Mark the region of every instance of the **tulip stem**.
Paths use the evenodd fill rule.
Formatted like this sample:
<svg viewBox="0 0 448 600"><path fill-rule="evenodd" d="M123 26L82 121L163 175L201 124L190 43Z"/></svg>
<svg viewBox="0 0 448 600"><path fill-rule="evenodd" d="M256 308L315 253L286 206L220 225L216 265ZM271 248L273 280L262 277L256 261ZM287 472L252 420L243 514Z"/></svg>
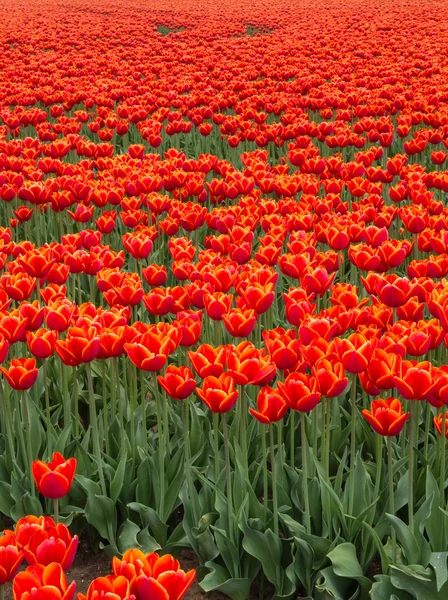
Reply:
<svg viewBox="0 0 448 600"><path fill-rule="evenodd" d="M96 459L101 489L103 495L106 495L106 489L101 456L101 449L99 439L96 411L96 405L91 372L91 367L90 363L86 363L86 370L88 382L89 398L89 411L90 425L92 429L93 448Z"/></svg>
<svg viewBox="0 0 448 600"><path fill-rule="evenodd" d="M279 532L278 515L277 485L276 467L275 462L274 444L273 425L270 422L269 429L270 448L271 462L272 484L273 513L274 517L274 532L277 537Z"/></svg>
<svg viewBox="0 0 448 600"><path fill-rule="evenodd" d="M115 383L117 386L117 401L118 405L119 425L120 432L121 438L121 445L124 446L124 437L125 433L124 426L123 403L121 396L121 390L119 372L119 365L118 358L113 358L113 364L115 375Z"/></svg>
<svg viewBox="0 0 448 600"><path fill-rule="evenodd" d="M159 393L157 376L156 372L153 372L154 391L154 395L156 403L156 407L158 430L159 450L158 448L159 456L159 468L160 490L160 494L159 496L160 500L159 515L163 522L164 516L165 486L165 441L162 422L162 417Z"/></svg>
<svg viewBox="0 0 448 600"><path fill-rule="evenodd" d="M222 423L225 455L226 471L227 504L228 518L229 535L231 540L234 538L232 525L233 513L233 509L231 481L231 471L230 458L228 437L228 433L226 417L224 413L222 413Z"/></svg>
<svg viewBox="0 0 448 600"><path fill-rule="evenodd" d="M355 486L354 479L355 463L356 441L356 397L357 375L355 372L352 378L351 401L351 438L350 461L350 467L351 471L350 476L349 514L353 515L354 502Z"/></svg>
<svg viewBox="0 0 448 600"><path fill-rule="evenodd" d="M441 450L440 473L440 503L442 510L445 510L445 489L446 467L446 437L447 433L446 426L446 420L447 414L446 407L447 406L443 405L442 416L442 427ZM445 535L444 519L442 519L441 528L442 526L442 538L444 541Z"/></svg>
<svg viewBox="0 0 448 600"><path fill-rule="evenodd" d="M105 361L103 358L101 361L101 368L102 388L103 410L103 417L104 437L106 454L109 455L110 453L109 438L108 409L107 403L106 384Z"/></svg>
<svg viewBox="0 0 448 600"><path fill-rule="evenodd" d="M69 397L68 393L67 370L66 372L67 367L60 361L62 379L63 397L63 419L64 429L71 423L70 414Z"/></svg>
<svg viewBox="0 0 448 600"><path fill-rule="evenodd" d="M75 365L72 372L73 374L73 388L74 402L75 424L75 437L79 436L80 423L79 420L79 398L78 389L77 372L77 368Z"/></svg>
<svg viewBox="0 0 448 600"><path fill-rule="evenodd" d="M244 472L247 484L250 484L249 479L248 454L247 434L246 413L247 408L245 400L244 387L240 385L239 389L240 395L240 424L241 444L243 464Z"/></svg>
<svg viewBox="0 0 448 600"><path fill-rule="evenodd" d="M326 422L325 427L326 431L325 438L325 469L327 477L329 477L330 469L330 444L331 438L330 434L331 420L331 398L324 398L323 401L326 405Z"/></svg>
<svg viewBox="0 0 448 600"><path fill-rule="evenodd" d="M310 507L309 494L308 481L307 448L308 444L306 434L306 425L305 421L306 417L305 413L302 412L300 415L301 425L301 433L302 441L301 439L302 451L302 466L303 486L305 510L304 511L306 531L309 536L311 533L311 524Z"/></svg>
<svg viewBox="0 0 448 600"><path fill-rule="evenodd" d="M416 411L417 406L416 401L412 401L410 409L410 427L408 451L408 479L409 483L408 485L409 489L408 496L409 494L408 503L408 514L409 526L412 532L414 532L414 493L413 487L414 457L414 437L415 433Z"/></svg>
<svg viewBox="0 0 448 600"><path fill-rule="evenodd" d="M219 417L218 413L213 413L214 440L214 471L215 483L219 482L218 481L219 475Z"/></svg>
<svg viewBox="0 0 448 600"><path fill-rule="evenodd" d="M382 445L383 439L381 435L377 434L376 437L376 472L375 481L374 494L373 498L375 503L373 507L372 514L372 522L373 522L375 514L377 503L379 499L380 485L381 481L382 467Z"/></svg>
<svg viewBox="0 0 448 600"><path fill-rule="evenodd" d="M57 525L59 522L59 499L54 499L54 520Z"/></svg>
<svg viewBox="0 0 448 600"><path fill-rule="evenodd" d="M291 409L290 416L289 424L290 426L290 464L293 469L295 468L295 411Z"/></svg>
<svg viewBox="0 0 448 600"><path fill-rule="evenodd" d="M388 476L389 498L389 513L394 516L394 493L393 470L393 460L392 441L392 437L388 435L387 440L388 468ZM392 563L396 563L396 535L395 528L391 525L392 553Z"/></svg>
<svg viewBox="0 0 448 600"><path fill-rule="evenodd" d="M3 384L0 380L0 403L3 408L5 417L6 431L6 441L8 445L9 449L6 460L9 472L12 472L13 467L13 463L15 460L15 453L13 439L13 435L12 431L13 429L12 422L11 407L9 399L9 394L4 394Z"/></svg>
<svg viewBox="0 0 448 600"><path fill-rule="evenodd" d="M22 390L22 408L24 425L26 437L27 459L27 470L29 475L31 491L31 495L35 497L35 487L34 480L32 474L32 453L31 436L29 416L28 405L27 392Z"/></svg>
<svg viewBox="0 0 448 600"><path fill-rule="evenodd" d="M263 471L263 495L264 517L264 523L266 526L267 519L268 497L268 481L267 458L266 430L266 425L261 423L261 433L262 449Z"/></svg>

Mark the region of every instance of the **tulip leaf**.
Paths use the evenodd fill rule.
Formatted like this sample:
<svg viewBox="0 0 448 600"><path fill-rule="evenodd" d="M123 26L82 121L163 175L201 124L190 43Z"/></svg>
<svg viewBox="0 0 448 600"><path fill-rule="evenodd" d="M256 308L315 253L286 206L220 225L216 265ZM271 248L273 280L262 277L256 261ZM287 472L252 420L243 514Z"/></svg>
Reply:
<svg viewBox="0 0 448 600"><path fill-rule="evenodd" d="M371 600L412 600L413 596L394 587L391 581L389 576L385 575L376 575L374 583L371 590Z"/></svg>
<svg viewBox="0 0 448 600"><path fill-rule="evenodd" d="M204 577L200 584L200 586L205 592L216 591L224 594L233 600L247 600L250 591L251 581L250 579L232 579L229 574L226 568L212 561L206 562L206 567L212 571Z"/></svg>
<svg viewBox="0 0 448 600"><path fill-rule="evenodd" d="M408 564L418 564L421 556L420 546L415 536L412 532L409 527L395 515L386 514L387 519L390 521L396 532L399 540L403 548Z"/></svg>
<svg viewBox="0 0 448 600"><path fill-rule="evenodd" d="M85 515L88 523L97 529L101 537L107 540L111 544L116 545L116 540L117 516L114 503L111 499L105 496L89 493L87 503L85 509Z"/></svg>
<svg viewBox="0 0 448 600"><path fill-rule="evenodd" d="M0 481L0 512L10 517L11 515L11 511L15 503L13 498L11 494L11 485L3 481Z"/></svg>
<svg viewBox="0 0 448 600"><path fill-rule="evenodd" d="M431 554L431 557L429 563L434 569L436 579L437 591L439 591L448 580L448 570L447 566L448 552L436 552Z"/></svg>
<svg viewBox="0 0 448 600"><path fill-rule="evenodd" d="M110 485L110 494L112 502L116 504L121 492L123 485L125 474L126 469L127 453L125 449L124 451L114 476Z"/></svg>

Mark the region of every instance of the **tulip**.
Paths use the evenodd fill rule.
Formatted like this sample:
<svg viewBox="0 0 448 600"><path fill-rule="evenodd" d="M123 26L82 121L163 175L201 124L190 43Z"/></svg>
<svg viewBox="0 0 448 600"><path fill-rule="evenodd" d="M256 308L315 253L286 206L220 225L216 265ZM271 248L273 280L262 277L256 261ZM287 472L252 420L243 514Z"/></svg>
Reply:
<svg viewBox="0 0 448 600"><path fill-rule="evenodd" d="M304 413L309 412L319 403L321 395L317 388L317 381L315 378L303 373L292 373L286 377L284 382L278 382L279 391L286 402L291 409Z"/></svg>
<svg viewBox="0 0 448 600"><path fill-rule="evenodd" d="M362 415L370 424L376 433L382 436L395 436L399 434L410 416L410 413L403 413L402 404L398 399L392 397L385 400L380 399L372 402L370 411L366 409L362 410Z"/></svg>
<svg viewBox="0 0 448 600"><path fill-rule="evenodd" d="M192 394L196 387L196 382L193 374L190 368L185 366L179 367L173 365L169 365L166 370L164 376L158 376L158 382L170 397L177 400L184 400Z"/></svg>
<svg viewBox="0 0 448 600"><path fill-rule="evenodd" d="M46 359L54 354L58 337L58 331L52 331L44 328L33 332L28 331L26 336L27 342L30 351L33 356L40 359Z"/></svg>
<svg viewBox="0 0 448 600"><path fill-rule="evenodd" d="M28 600L53 598L51 600L73 600L76 590L76 584L74 581L68 586L62 567L56 563L52 563L46 566L36 564L28 567L25 571L20 573L15 577L13 585L13 592L14 600Z"/></svg>
<svg viewBox="0 0 448 600"><path fill-rule="evenodd" d="M19 358L11 360L9 369L0 366L0 369L9 385L15 390L20 391L24 391L32 387L36 381L38 376L38 370L36 367L36 359Z"/></svg>
<svg viewBox="0 0 448 600"><path fill-rule="evenodd" d="M55 526L37 530L30 538L23 550L24 556L29 565L39 564L45 566L54 563L60 564L64 572L71 568L75 557L78 545L78 536L72 537L68 528L64 525L59 523Z"/></svg>
<svg viewBox="0 0 448 600"><path fill-rule="evenodd" d="M196 392L199 397L207 406L212 412L220 414L230 411L234 406L238 398L238 391L234 390L234 382L231 376L224 373L218 377L210 375L204 378L202 388L197 388Z"/></svg>
<svg viewBox="0 0 448 600"><path fill-rule="evenodd" d="M0 538L0 587L13 580L17 573L23 560L23 553L19 548L17 541L13 533L6 530Z"/></svg>
<svg viewBox="0 0 448 600"><path fill-rule="evenodd" d="M271 387L263 387L259 392L257 398L257 411L249 406L249 413L262 424L270 424L278 421L282 419L288 410L288 405L279 392Z"/></svg>
<svg viewBox="0 0 448 600"><path fill-rule="evenodd" d="M248 337L252 332L255 326L257 319L257 313L253 309L242 310L238 308L234 309L230 309L228 313L223 315L222 318L225 328L233 337Z"/></svg>
<svg viewBox="0 0 448 600"><path fill-rule="evenodd" d="M32 468L33 477L38 491L44 496L51 499L59 499L64 497L70 491L76 471L76 459L70 458L66 460L59 452L54 452L52 459L48 464L38 460L33 461Z"/></svg>
<svg viewBox="0 0 448 600"><path fill-rule="evenodd" d="M90 584L86 595L78 593L78 600L98 600L102 598L109 600L130 600L136 597L131 595L129 587L130 583L125 577L121 576L110 576L100 577L93 580Z"/></svg>

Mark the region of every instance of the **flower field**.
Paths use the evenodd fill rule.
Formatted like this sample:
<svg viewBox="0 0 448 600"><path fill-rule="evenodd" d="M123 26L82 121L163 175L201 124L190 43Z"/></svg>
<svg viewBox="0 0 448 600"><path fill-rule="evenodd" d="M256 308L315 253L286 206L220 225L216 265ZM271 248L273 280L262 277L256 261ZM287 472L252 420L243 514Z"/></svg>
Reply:
<svg viewBox="0 0 448 600"><path fill-rule="evenodd" d="M4 523L0 546L0 591L20 600L173 600L194 599L193 582L211 599L432 600L448 598L448 207L448 5L438 0L354 3L229 0L225 5L204 0L107 0L5 0L0 7L0 507ZM87 592L78 594L70 576L80 537L111 558L110 575L92 578ZM195 554L197 569L184 568L183 552Z"/></svg>

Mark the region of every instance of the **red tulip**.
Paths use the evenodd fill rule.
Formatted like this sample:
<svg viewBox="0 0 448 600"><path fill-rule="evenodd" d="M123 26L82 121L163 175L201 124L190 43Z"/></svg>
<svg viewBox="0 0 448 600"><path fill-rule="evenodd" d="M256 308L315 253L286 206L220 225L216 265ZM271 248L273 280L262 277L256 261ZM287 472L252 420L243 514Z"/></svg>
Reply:
<svg viewBox="0 0 448 600"><path fill-rule="evenodd" d="M259 392L257 398L257 411L249 406L249 413L261 423L268 424L282 420L288 409L288 405L280 393L271 387L263 387Z"/></svg>
<svg viewBox="0 0 448 600"><path fill-rule="evenodd" d="M220 377L210 376L205 377L202 388L197 388L196 392L199 397L213 413L224 413L230 411L235 404L238 398L238 391L234 390L234 382L231 376L223 373Z"/></svg>
<svg viewBox="0 0 448 600"><path fill-rule="evenodd" d="M78 545L78 536L72 537L68 528L64 525L60 523L55 526L37 530L31 537L23 550L25 558L29 565L39 564L46 566L52 563L56 563L60 564L64 572L68 570L72 566L76 553Z"/></svg>
<svg viewBox="0 0 448 600"><path fill-rule="evenodd" d="M76 590L76 585L75 581L68 585L62 568L58 563L52 563L48 566L36 565L29 566L25 571L20 573L15 577L13 585L13 592L14 600L54 600L73 600Z"/></svg>
<svg viewBox="0 0 448 600"><path fill-rule="evenodd" d="M51 499L58 499L63 497L70 491L76 471L76 459L72 458L66 459L60 453L55 452L51 461L48 464L38 460L33 461L32 468L33 477L38 491L44 496Z"/></svg>
<svg viewBox="0 0 448 600"><path fill-rule="evenodd" d="M186 366L177 367L173 365L169 365L166 370L164 376L158 376L158 382L170 397L177 400L183 400L187 398L192 394L196 387L196 382L193 374L190 368Z"/></svg>
<svg viewBox="0 0 448 600"><path fill-rule="evenodd" d="M397 399L392 397L385 400L380 399L372 402L370 411L365 409L361 413L379 435L386 436L395 436L400 433L411 413L402 413L402 403Z"/></svg>
<svg viewBox="0 0 448 600"><path fill-rule="evenodd" d="M8 383L12 388L18 391L24 391L32 387L36 381L38 376L38 370L36 367L36 359L19 358L11 360L9 369L0 366L0 369Z"/></svg>
<svg viewBox="0 0 448 600"><path fill-rule="evenodd" d="M0 539L0 587L13 580L17 573L23 560L23 552L19 550L16 538L12 532L5 531Z"/></svg>

